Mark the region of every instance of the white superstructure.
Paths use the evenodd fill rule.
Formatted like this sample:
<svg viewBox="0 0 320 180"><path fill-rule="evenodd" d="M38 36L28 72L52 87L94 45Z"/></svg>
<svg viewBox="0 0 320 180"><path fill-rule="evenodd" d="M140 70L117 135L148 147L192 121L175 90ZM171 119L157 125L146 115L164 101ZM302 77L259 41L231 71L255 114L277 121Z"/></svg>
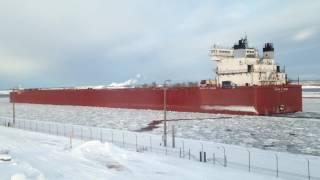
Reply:
<svg viewBox="0 0 320 180"><path fill-rule="evenodd" d="M257 49L248 47L247 37L240 40L231 48L222 48L215 45L210 49L210 55L212 60L216 61L217 66L216 69L216 82L218 86L234 86L273 85L277 85L286 84L287 80L286 74L284 70L280 71L280 66L275 63L274 56L274 49L272 43L266 43L263 49L263 55L261 58Z"/></svg>

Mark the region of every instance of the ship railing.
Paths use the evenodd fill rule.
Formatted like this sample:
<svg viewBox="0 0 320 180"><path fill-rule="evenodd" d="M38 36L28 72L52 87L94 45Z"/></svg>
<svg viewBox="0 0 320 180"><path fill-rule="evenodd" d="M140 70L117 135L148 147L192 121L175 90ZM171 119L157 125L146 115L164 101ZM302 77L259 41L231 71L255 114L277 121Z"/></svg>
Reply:
<svg viewBox="0 0 320 180"><path fill-rule="evenodd" d="M313 156L302 156L276 152L265 151L252 148L247 148L205 141L195 140L180 138L176 138L174 142L168 138L168 147L163 146L161 136L152 134L111 129L68 124L62 123L44 121L40 121L17 118L14 126L11 117L0 117L0 125L13 127L29 131L33 131L76 139L84 141L97 140L114 144L116 146L141 153L155 153L161 155L174 157L204 163L209 166L216 166L229 167L245 171L263 174L290 179L307 179L320 180L320 173L318 169L320 166L320 158ZM70 148L72 148L72 141L70 141Z"/></svg>
<svg viewBox="0 0 320 180"><path fill-rule="evenodd" d="M218 44L214 44L210 46L210 50L217 49L231 50L232 50L234 49L226 46L223 46Z"/></svg>
<svg viewBox="0 0 320 180"><path fill-rule="evenodd" d="M233 74L242 73L246 73L249 71L246 69L240 69L238 70L220 70L216 71L217 73L221 75L226 74Z"/></svg>

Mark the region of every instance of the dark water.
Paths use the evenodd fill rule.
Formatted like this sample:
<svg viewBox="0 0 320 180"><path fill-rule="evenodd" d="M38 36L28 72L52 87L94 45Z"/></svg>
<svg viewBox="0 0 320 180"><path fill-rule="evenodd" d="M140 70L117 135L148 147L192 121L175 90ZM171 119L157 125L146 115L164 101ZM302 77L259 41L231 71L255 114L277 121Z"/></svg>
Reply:
<svg viewBox="0 0 320 180"><path fill-rule="evenodd" d="M308 89L303 89L303 92L319 92L320 94L320 88L312 88Z"/></svg>

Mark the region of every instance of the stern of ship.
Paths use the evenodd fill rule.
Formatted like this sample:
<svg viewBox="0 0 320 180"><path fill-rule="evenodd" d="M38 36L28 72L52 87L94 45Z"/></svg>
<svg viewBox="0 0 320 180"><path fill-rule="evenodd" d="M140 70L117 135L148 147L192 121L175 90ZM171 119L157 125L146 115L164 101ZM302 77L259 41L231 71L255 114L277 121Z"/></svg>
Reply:
<svg viewBox="0 0 320 180"><path fill-rule="evenodd" d="M283 85L279 86L267 86L255 87L254 94L255 92L255 108L257 111L259 115L267 115L278 114L293 113L302 111L302 90L301 85Z"/></svg>

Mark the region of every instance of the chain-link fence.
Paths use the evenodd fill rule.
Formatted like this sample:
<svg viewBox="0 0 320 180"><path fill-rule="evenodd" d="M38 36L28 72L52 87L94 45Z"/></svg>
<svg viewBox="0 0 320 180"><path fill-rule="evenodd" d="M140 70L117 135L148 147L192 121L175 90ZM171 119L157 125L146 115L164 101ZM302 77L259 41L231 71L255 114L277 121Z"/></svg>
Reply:
<svg viewBox="0 0 320 180"><path fill-rule="evenodd" d="M15 119L15 125L12 124L12 119L7 117L0 117L0 125L7 126L27 130L62 136L84 140L98 140L111 143L129 150L133 150L139 152L148 152L177 157L214 165L242 169L246 171L259 173L291 179L309 179L320 180L320 158L313 156L296 155L292 154L267 151L251 148L249 149L241 147L211 142L171 137L168 134L167 147L163 146L162 136L150 134L103 128L76 125L42 121L38 121L22 119Z"/></svg>

